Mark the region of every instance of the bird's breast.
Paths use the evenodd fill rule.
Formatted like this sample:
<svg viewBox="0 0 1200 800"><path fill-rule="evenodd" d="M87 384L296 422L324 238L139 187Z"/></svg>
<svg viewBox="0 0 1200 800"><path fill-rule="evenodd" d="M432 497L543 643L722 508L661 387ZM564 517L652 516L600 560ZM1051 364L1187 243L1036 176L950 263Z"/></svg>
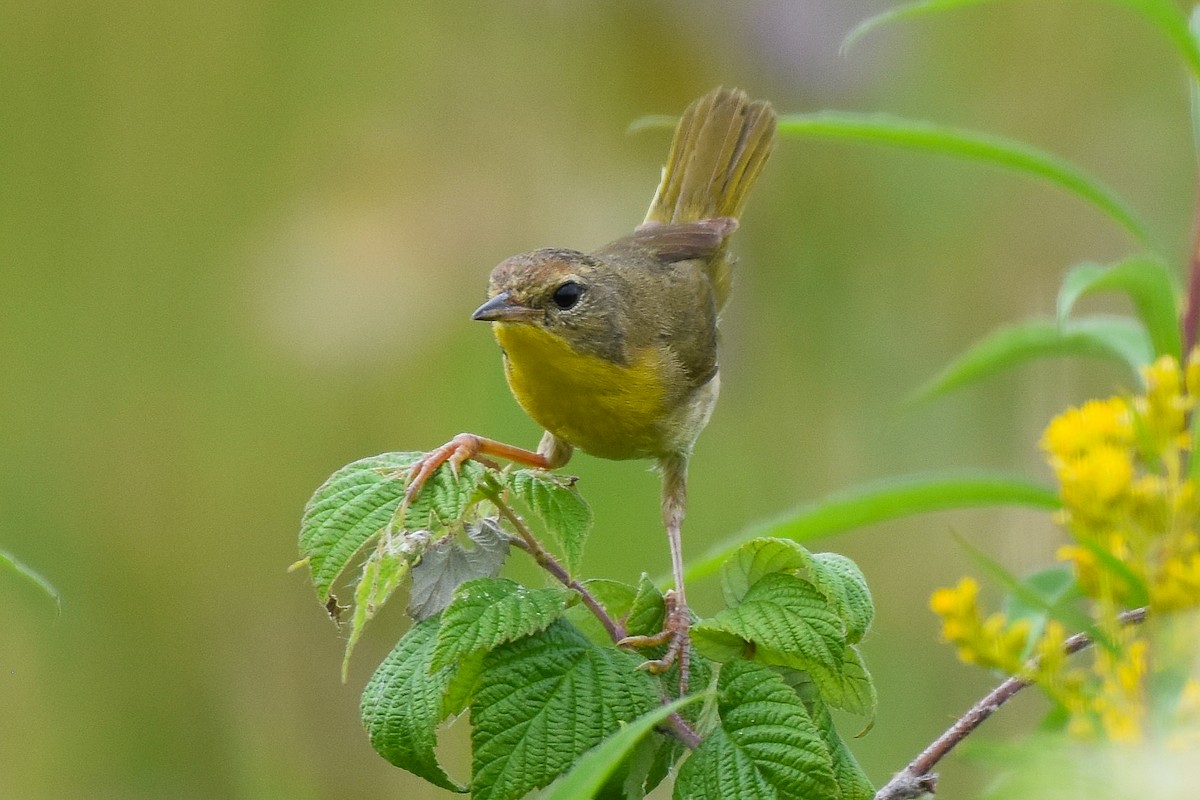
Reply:
<svg viewBox="0 0 1200 800"><path fill-rule="evenodd" d="M578 353L562 337L534 325L517 323L495 323L494 332L505 353L506 376L512 392L525 411L544 428L556 436L593 455L614 460L660 456L665 448L662 422L668 415L662 358L652 347L638 354L628 363L617 363L593 354Z"/></svg>

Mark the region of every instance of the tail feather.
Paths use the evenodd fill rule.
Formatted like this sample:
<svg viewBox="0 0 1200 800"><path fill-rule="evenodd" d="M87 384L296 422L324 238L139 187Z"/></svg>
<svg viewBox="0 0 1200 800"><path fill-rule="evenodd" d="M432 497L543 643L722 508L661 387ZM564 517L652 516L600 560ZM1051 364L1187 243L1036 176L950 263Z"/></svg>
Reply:
<svg viewBox="0 0 1200 800"><path fill-rule="evenodd" d="M767 101L750 101L743 91L719 88L693 102L685 111L677 127L658 189L646 217L646 224L680 224L721 217L739 218L744 208L747 197L773 147L777 115ZM709 271L719 307L724 304L730 288L732 262L722 248L709 262Z"/></svg>

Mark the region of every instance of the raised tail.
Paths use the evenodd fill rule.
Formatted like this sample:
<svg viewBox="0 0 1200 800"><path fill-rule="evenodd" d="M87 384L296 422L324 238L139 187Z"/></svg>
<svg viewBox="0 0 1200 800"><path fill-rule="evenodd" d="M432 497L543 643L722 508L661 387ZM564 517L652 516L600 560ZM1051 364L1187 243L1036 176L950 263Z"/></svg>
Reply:
<svg viewBox="0 0 1200 800"><path fill-rule="evenodd" d="M646 217L645 225L685 223L721 217L740 218L748 195L773 148L777 117L769 102L764 100L750 101L742 90L719 88L690 103L677 127L660 183ZM732 264L723 247L708 264L718 307L723 306L729 292Z"/></svg>

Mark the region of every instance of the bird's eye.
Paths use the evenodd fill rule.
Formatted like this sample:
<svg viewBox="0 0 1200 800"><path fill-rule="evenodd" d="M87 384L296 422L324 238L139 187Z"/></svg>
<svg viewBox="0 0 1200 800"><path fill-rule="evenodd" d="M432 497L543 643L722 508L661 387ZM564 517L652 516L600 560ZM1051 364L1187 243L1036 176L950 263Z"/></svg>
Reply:
<svg viewBox="0 0 1200 800"><path fill-rule="evenodd" d="M567 281L558 287L554 292L551 299L560 310L569 310L577 304L584 291L584 287L573 281Z"/></svg>

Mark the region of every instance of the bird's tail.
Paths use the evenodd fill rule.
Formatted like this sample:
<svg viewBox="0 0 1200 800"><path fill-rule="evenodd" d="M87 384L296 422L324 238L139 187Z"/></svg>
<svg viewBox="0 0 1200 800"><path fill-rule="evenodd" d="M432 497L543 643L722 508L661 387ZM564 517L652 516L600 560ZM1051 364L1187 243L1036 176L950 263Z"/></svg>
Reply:
<svg viewBox="0 0 1200 800"><path fill-rule="evenodd" d="M719 88L691 103L679 121L660 183L646 217L645 225L685 223L721 217L738 218L742 213L748 194L773 148L777 117L769 102L764 100L750 101L744 91ZM721 251L710 262L711 277L719 307L723 305L729 291L732 263Z"/></svg>

